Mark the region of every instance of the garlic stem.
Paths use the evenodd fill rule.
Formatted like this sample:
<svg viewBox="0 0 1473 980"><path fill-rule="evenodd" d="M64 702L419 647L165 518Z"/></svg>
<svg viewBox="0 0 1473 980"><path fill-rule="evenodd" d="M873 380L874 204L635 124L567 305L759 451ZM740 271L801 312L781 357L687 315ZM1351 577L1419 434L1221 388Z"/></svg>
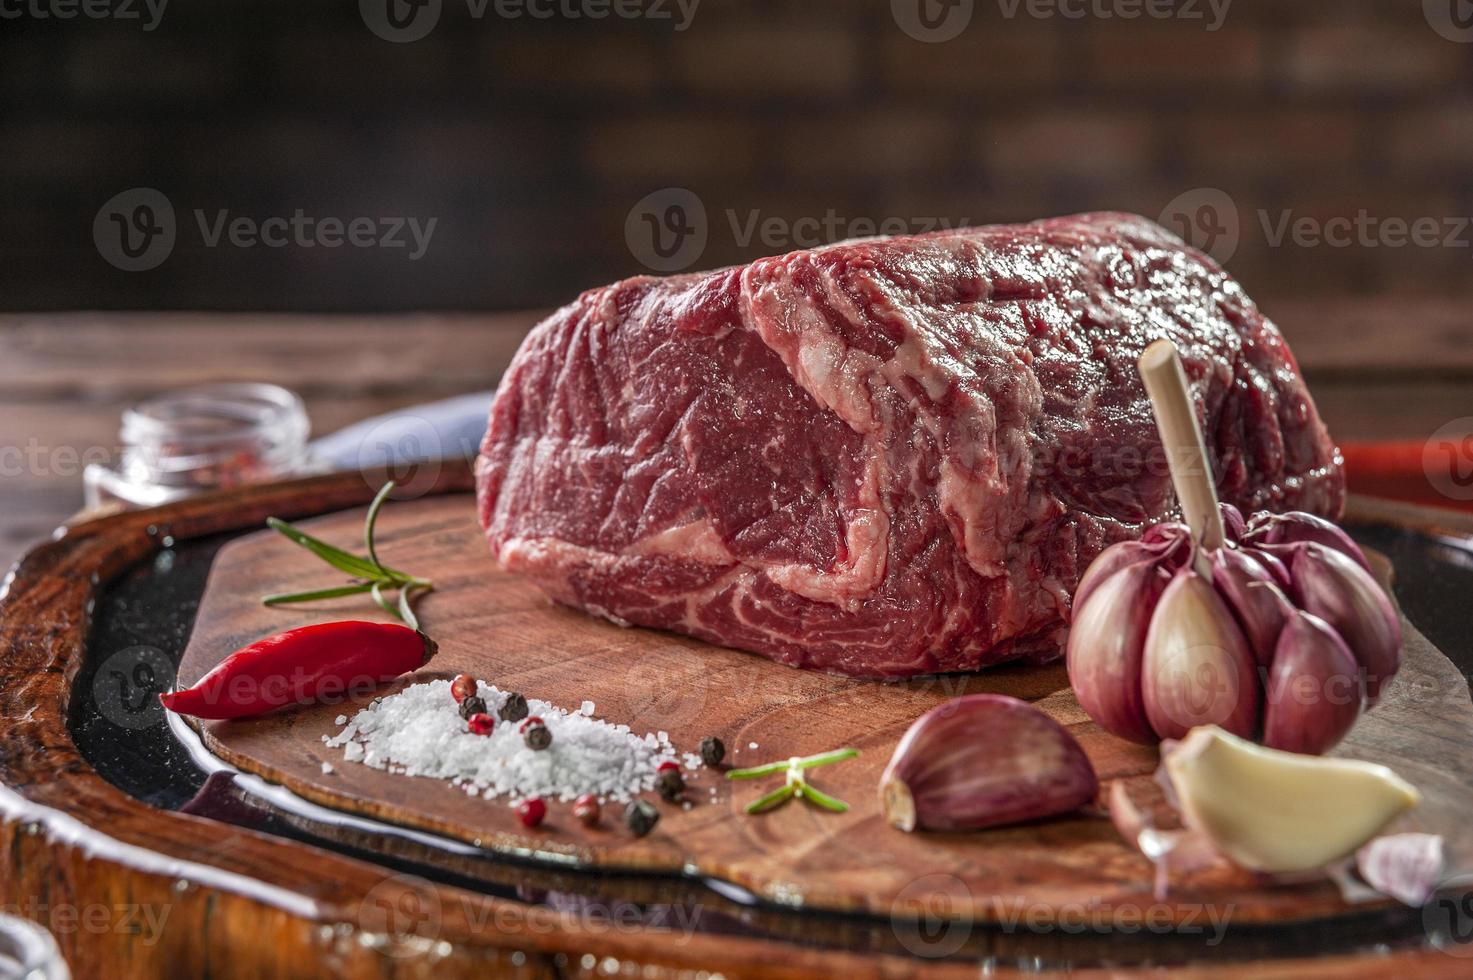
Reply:
<svg viewBox="0 0 1473 980"><path fill-rule="evenodd" d="M1167 458L1174 487L1185 519L1195 539L1204 551L1210 551L1222 547L1225 536L1210 464L1179 353L1171 341L1162 339L1149 344L1139 360L1138 368L1150 399ZM1200 552L1196 563L1198 572L1211 581L1210 570Z"/></svg>

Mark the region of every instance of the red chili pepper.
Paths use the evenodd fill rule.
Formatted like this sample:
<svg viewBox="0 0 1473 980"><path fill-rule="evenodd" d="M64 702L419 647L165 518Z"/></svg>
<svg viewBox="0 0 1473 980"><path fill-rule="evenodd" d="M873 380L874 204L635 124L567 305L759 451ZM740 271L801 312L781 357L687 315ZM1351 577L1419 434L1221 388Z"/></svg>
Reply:
<svg viewBox="0 0 1473 980"><path fill-rule="evenodd" d="M260 640L230 655L190 688L159 695L166 709L204 719L226 719L252 717L290 705L336 698L344 700L426 665L438 649L431 637L403 625L351 621L312 625L295 629Z"/></svg>

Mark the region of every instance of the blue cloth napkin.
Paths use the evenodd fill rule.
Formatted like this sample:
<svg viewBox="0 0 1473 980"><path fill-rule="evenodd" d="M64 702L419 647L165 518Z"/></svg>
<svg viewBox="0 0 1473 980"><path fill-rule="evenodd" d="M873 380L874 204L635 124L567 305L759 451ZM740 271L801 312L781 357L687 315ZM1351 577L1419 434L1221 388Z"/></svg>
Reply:
<svg viewBox="0 0 1473 980"><path fill-rule="evenodd" d="M415 406L367 419L315 440L311 445L316 460L327 468L344 470L395 469L418 463L456 458L474 459L486 429L490 405L495 391L485 391Z"/></svg>

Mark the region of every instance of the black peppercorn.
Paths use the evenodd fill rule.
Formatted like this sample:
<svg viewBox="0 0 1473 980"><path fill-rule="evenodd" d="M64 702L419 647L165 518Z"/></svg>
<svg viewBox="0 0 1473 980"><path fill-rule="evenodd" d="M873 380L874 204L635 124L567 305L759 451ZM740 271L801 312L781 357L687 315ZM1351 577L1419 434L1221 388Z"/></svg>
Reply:
<svg viewBox="0 0 1473 980"><path fill-rule="evenodd" d="M528 702L522 694L514 692L507 695L497 714L503 721L512 722L520 721L528 716L529 712Z"/></svg>
<svg viewBox="0 0 1473 980"><path fill-rule="evenodd" d="M711 736L703 739L699 747L700 755L704 764L709 767L717 767L725 757L725 745L718 737Z"/></svg>
<svg viewBox="0 0 1473 980"><path fill-rule="evenodd" d="M464 698L459 705L459 712L462 718L467 720L473 715L479 713L487 713L487 707L483 698L476 695L471 695Z"/></svg>
<svg viewBox="0 0 1473 980"><path fill-rule="evenodd" d="M549 747L552 741L550 730L539 720L534 719L535 723L524 725L521 730L526 745L533 750L541 751Z"/></svg>
<svg viewBox="0 0 1473 980"><path fill-rule="evenodd" d="M657 775L656 788L659 794L665 801L673 803L679 801L685 788L685 783L681 772L673 766L669 768L661 768Z"/></svg>
<svg viewBox="0 0 1473 980"><path fill-rule="evenodd" d="M655 807L647 801L642 799L636 799L627 806L624 815L625 824L636 837L645 837L659 821L659 814Z"/></svg>

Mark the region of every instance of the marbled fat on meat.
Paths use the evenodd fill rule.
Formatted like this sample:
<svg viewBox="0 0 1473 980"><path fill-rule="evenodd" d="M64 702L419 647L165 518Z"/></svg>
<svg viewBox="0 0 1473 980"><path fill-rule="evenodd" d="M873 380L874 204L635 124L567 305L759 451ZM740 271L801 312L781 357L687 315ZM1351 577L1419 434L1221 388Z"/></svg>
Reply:
<svg viewBox="0 0 1473 980"><path fill-rule="evenodd" d="M869 677L900 677L1058 655L1077 578L1100 549L1172 514L1174 502L1157 430L1134 363L1149 341L1170 337L1183 352L1223 498L1245 509L1300 509L1338 517L1344 493L1341 463L1281 335L1223 269L1149 220L1123 214L1090 214L1023 224L846 242L702 274L635 278L587 292L532 331L503 379L477 466L480 513L493 554L506 569L528 576L558 601L622 623L669 629L799 666Z"/></svg>

